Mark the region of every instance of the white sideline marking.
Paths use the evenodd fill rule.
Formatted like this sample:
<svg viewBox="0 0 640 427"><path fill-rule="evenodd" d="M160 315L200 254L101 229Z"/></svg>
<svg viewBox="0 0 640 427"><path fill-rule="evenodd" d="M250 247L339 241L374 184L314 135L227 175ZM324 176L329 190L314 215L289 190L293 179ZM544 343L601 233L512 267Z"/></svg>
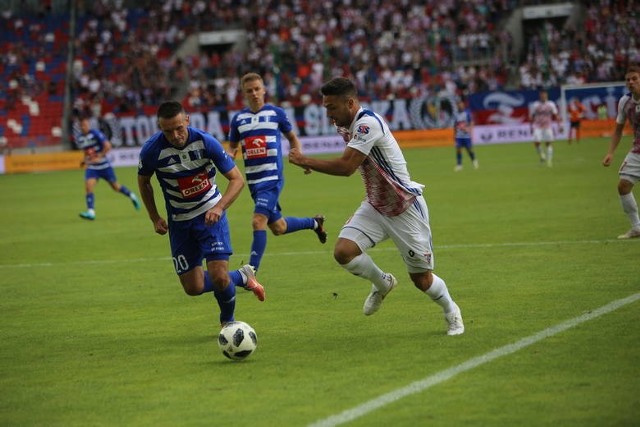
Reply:
<svg viewBox="0 0 640 427"><path fill-rule="evenodd" d="M627 245L628 241L615 239L606 240L557 241L539 242L514 242L478 244L458 244L435 246L436 251L445 249L476 248L492 248L502 247L539 246L578 244L624 243ZM0 264L0 269L15 268L52 267L62 265L88 265L111 264L133 263L155 261L166 261L171 259L169 256L153 258L116 259L106 260L107 259L61 262L22 263L16 264ZM332 249L331 246L324 250L286 252L266 252L264 257L275 256L308 255L312 256L329 253ZM396 247L389 247L385 248L372 248L367 252L386 251L397 251ZM244 254L235 254L233 256L248 259L249 253Z"/></svg>
<svg viewBox="0 0 640 427"><path fill-rule="evenodd" d="M628 297L614 301L606 305L587 313L556 325L537 333L474 358L460 364L436 373L423 379L412 383L407 386L380 396L353 408L310 424L309 427L327 427L336 426L356 419L407 396L421 392L433 386L441 383L458 375L501 357L509 355L538 342L618 309L624 306L640 300L640 292Z"/></svg>

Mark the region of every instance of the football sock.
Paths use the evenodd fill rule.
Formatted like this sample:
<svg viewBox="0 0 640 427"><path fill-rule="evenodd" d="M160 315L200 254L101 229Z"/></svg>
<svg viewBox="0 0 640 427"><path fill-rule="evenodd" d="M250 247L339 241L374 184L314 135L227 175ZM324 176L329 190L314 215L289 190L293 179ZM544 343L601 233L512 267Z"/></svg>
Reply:
<svg viewBox="0 0 640 427"><path fill-rule="evenodd" d="M291 233L297 231L304 229L315 229L315 220L312 218L310 218L284 217L285 221L287 224L287 228L285 234Z"/></svg>
<svg viewBox="0 0 640 427"><path fill-rule="evenodd" d="M236 291L235 284L231 280L226 289L220 291L214 290L214 295L218 303L220 310L220 322L223 323L229 322L234 320L235 300Z"/></svg>
<svg viewBox="0 0 640 427"><path fill-rule="evenodd" d="M261 260L266 249L267 241L267 230L253 230L253 238L250 255L249 264L258 270Z"/></svg>
<svg viewBox="0 0 640 427"><path fill-rule="evenodd" d="M456 163L457 165L461 165L462 163L462 154L461 152L457 152L456 155Z"/></svg>
<svg viewBox="0 0 640 427"><path fill-rule="evenodd" d="M547 160L550 161L552 160L553 156L553 147L554 146L551 145L547 146Z"/></svg>
<svg viewBox="0 0 640 427"><path fill-rule="evenodd" d="M229 274L230 282L234 284L235 286L239 286L245 288L247 279L241 272L240 270L233 270L235 271L230 271Z"/></svg>
<svg viewBox="0 0 640 427"><path fill-rule="evenodd" d="M368 254L362 252L362 254L352 259L349 263L341 265L341 266L354 275L359 276L372 282L377 289L382 292L386 292L388 289L388 283L385 279L386 274L376 265Z"/></svg>
<svg viewBox="0 0 640 427"><path fill-rule="evenodd" d="M86 196L86 205L88 209L89 210L93 210L95 205L95 200L94 193L87 193Z"/></svg>
<svg viewBox="0 0 640 427"><path fill-rule="evenodd" d="M432 273L433 281L429 289L425 292L431 299L442 307L445 313L451 312L454 308L454 304L444 280Z"/></svg>
<svg viewBox="0 0 640 427"><path fill-rule="evenodd" d="M122 185L119 191L119 192L127 196L127 197L131 197L131 192L126 186Z"/></svg>
<svg viewBox="0 0 640 427"><path fill-rule="evenodd" d="M475 155L474 151L469 151L468 153L469 155L471 160L474 161L475 159Z"/></svg>
<svg viewBox="0 0 640 427"><path fill-rule="evenodd" d="M636 229L640 228L640 220L637 203L633 193L629 193L624 195L620 195L620 198L623 210L627 216L631 224L632 228Z"/></svg>

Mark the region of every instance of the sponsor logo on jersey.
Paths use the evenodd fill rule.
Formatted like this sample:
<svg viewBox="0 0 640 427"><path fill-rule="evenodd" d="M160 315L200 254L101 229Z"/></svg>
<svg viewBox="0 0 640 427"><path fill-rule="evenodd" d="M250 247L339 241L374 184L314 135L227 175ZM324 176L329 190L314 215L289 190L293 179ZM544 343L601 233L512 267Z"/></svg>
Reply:
<svg viewBox="0 0 640 427"><path fill-rule="evenodd" d="M359 125L356 131L359 134L363 134L365 135L369 133L370 129L370 127L366 125Z"/></svg>
<svg viewBox="0 0 640 427"><path fill-rule="evenodd" d="M192 176L178 178L178 185L181 193L184 198L187 199L196 197L209 190L212 186L210 181L206 172L202 172Z"/></svg>
<svg viewBox="0 0 640 427"><path fill-rule="evenodd" d="M248 159L258 158L262 158L267 156L267 142L265 136L249 136L244 139L245 147L245 152Z"/></svg>

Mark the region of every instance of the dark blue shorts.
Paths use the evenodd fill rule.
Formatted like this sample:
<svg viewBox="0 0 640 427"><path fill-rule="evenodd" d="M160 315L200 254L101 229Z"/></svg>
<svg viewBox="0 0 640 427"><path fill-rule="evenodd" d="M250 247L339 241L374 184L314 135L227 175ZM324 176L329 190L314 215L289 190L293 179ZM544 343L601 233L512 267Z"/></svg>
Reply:
<svg viewBox="0 0 640 427"><path fill-rule="evenodd" d="M208 261L217 260L229 260L232 251L228 221L225 212L218 222L212 225L206 225L204 221L205 213L190 220L184 221L170 221L169 226L169 233L171 250L175 271L179 276L201 265L204 258Z"/></svg>
<svg viewBox="0 0 640 427"><path fill-rule="evenodd" d="M282 218L281 209L279 202L279 197L281 190L280 186L266 190L260 190L252 191L251 194L255 204L254 209L254 213L258 213L267 217L269 224L274 222L281 218Z"/></svg>
<svg viewBox="0 0 640 427"><path fill-rule="evenodd" d="M455 144L456 148L462 148L471 149L472 147L472 142L470 138L455 138Z"/></svg>
<svg viewBox="0 0 640 427"><path fill-rule="evenodd" d="M97 180L102 179L112 183L117 181L115 173L112 167L108 167L103 169L91 169L89 168L85 169L85 180L93 178Z"/></svg>

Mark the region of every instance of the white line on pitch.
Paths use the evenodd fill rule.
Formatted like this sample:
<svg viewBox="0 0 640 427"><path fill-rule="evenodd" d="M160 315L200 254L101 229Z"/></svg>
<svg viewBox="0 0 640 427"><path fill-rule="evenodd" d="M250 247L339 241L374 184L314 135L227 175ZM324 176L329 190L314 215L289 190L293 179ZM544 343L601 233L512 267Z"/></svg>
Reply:
<svg viewBox="0 0 640 427"><path fill-rule="evenodd" d="M582 315L556 325L542 331L469 360L460 364L444 370L383 395L357 406L309 425L309 427L333 427L351 421L368 414L382 407L408 396L424 391L429 388L444 382L460 374L504 356L510 355L531 345L606 314L614 311L624 306L640 300L640 292L625 298L616 300L606 305Z"/></svg>
<svg viewBox="0 0 640 427"><path fill-rule="evenodd" d="M568 245L600 244L605 243L630 243L622 240L608 240L603 240L558 241L536 242L513 242L497 243L475 244L457 244L434 246L435 251L451 249L484 248L539 246ZM10 268L52 267L62 265L91 265L112 264L131 263L155 261L163 261L170 260L170 257L158 257L154 258L141 258L113 259L93 260L46 262L36 263L0 264L0 269ZM323 250L308 251L266 252L265 257L274 256L311 255L313 256L330 252L331 246ZM398 251L394 246L379 248L373 248L368 251ZM234 257L248 258L250 254L234 254Z"/></svg>

